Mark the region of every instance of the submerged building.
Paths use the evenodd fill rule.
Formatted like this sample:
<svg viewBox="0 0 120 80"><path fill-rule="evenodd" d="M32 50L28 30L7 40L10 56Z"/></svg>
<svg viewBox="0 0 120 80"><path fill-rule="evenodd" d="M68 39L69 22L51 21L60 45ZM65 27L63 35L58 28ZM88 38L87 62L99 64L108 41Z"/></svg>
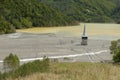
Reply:
<svg viewBox="0 0 120 80"><path fill-rule="evenodd" d="M82 40L81 45L87 45L88 43L88 37L86 31L86 27L84 23L84 28L82 36Z"/></svg>

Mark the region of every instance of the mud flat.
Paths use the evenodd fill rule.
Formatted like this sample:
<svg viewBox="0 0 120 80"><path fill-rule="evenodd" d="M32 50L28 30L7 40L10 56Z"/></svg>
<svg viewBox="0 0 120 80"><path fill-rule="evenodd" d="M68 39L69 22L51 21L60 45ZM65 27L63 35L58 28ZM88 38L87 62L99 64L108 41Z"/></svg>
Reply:
<svg viewBox="0 0 120 80"><path fill-rule="evenodd" d="M110 60L112 59L112 55L111 55L109 50L110 42L113 40L119 39L120 37L120 25L118 24L98 24L86 23L86 26L89 39L88 40L88 45L86 46L81 46L81 37L83 30L83 24L81 24L77 26L61 27L43 28L33 28L27 29L17 30L17 33L4 35L0 35L0 60L2 60L10 53L12 53L17 54L20 59L21 59L40 58L44 56L53 57L59 56L63 56L62 59L60 57L60 61L73 61L92 62L99 62L105 60ZM94 55L85 55L81 56L69 57L71 59L63 60L67 58L64 58L64 56L77 55L82 54L86 54L87 53L93 53ZM102 52L99 54L94 54L95 53L102 51L105 50L106 50L106 52Z"/></svg>
<svg viewBox="0 0 120 80"><path fill-rule="evenodd" d="M110 43L111 40L105 40L105 37L103 40L103 37L96 39L98 37L93 36L89 37L88 44L87 46L81 46L81 37L66 37L62 34L61 36L58 32L58 34L48 33L50 34L38 34L22 33L13 33L15 34L1 35L0 38L0 44L1 42L0 49L0 58L1 60L8 55L10 54L8 53L14 53L18 55L20 59L31 58L36 58L46 56L53 56L70 55L81 54L93 52L98 52L102 50L108 50L108 54L109 53L109 49ZM106 60L107 58L109 56L106 56Z"/></svg>

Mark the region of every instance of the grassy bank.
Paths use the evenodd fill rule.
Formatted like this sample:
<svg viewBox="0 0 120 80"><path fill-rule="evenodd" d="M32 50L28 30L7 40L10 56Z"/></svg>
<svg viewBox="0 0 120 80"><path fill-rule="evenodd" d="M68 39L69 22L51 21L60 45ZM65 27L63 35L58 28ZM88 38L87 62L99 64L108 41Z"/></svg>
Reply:
<svg viewBox="0 0 120 80"><path fill-rule="evenodd" d="M14 80L119 80L120 80L120 75L119 77L120 71L120 66L116 66L111 64L97 63L81 63L77 62L79 63L59 63L51 64L51 71L48 73L35 73L35 74L24 77L18 78ZM9 80L13 80L14 79L7 79Z"/></svg>

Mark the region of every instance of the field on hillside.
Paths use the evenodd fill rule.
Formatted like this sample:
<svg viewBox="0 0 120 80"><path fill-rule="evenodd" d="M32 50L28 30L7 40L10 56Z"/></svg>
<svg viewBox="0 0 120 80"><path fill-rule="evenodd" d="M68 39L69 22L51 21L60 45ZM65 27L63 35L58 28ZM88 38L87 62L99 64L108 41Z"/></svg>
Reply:
<svg viewBox="0 0 120 80"><path fill-rule="evenodd" d="M116 66L111 64L97 63L80 63L76 62L78 63L61 63L51 64L51 69L49 73L36 73L32 75L24 77L25 78L19 78L14 80L120 80L120 75L119 77L120 71L120 66ZM9 79L7 80L11 80L13 79Z"/></svg>
<svg viewBox="0 0 120 80"><path fill-rule="evenodd" d="M83 23L80 23L80 25L74 26L70 26L62 27L64 26L56 27L52 27L38 28L40 27L35 28L23 29L17 30L17 32L21 32L32 33L65 33L66 36L80 36L82 34L84 25ZM88 35L91 35L89 36L94 35L107 35L110 36L108 35L113 36L120 36L120 24L107 24L101 23L103 24L97 23L86 23L86 26Z"/></svg>

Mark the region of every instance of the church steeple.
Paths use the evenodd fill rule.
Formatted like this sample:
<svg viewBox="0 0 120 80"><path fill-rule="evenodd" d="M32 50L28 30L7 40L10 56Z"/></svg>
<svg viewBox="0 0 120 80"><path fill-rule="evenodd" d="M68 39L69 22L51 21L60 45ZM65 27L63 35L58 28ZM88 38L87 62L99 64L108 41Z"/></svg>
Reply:
<svg viewBox="0 0 120 80"><path fill-rule="evenodd" d="M87 36L86 29L85 23L84 26L83 35L81 36L86 37Z"/></svg>
<svg viewBox="0 0 120 80"><path fill-rule="evenodd" d="M88 39L86 31L86 27L84 23L84 28L82 36L82 40L81 45L87 45L87 41Z"/></svg>

